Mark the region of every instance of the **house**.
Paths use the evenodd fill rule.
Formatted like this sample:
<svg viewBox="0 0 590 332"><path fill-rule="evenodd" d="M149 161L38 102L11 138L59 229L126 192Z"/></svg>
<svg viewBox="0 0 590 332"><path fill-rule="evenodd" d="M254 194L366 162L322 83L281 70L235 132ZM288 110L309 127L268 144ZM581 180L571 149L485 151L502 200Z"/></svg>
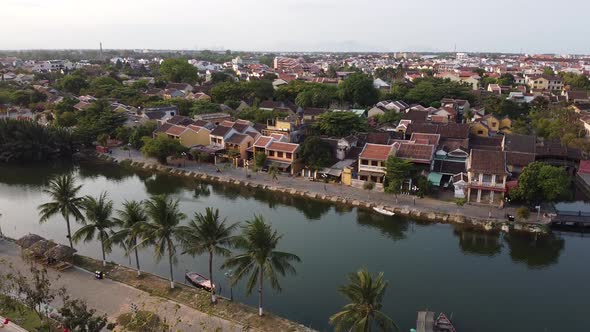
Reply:
<svg viewBox="0 0 590 332"><path fill-rule="evenodd" d="M212 113L196 115L193 117L197 120L201 120L206 121L213 123L217 125L222 121L231 119L231 115L230 115L226 113L218 112L220 113Z"/></svg>
<svg viewBox="0 0 590 332"><path fill-rule="evenodd" d="M428 140L422 139L423 140L412 141L396 140L392 140L393 145L396 151L395 154L396 157L407 160L415 164L419 164L426 165L429 171L430 170L436 148L436 145L432 144L429 144Z"/></svg>
<svg viewBox="0 0 590 332"><path fill-rule="evenodd" d="M512 121L509 117L499 118L492 114L488 114L484 116L475 120L470 123L470 130L471 134L479 136L492 136L498 133L504 134L511 133L512 129Z"/></svg>
<svg viewBox="0 0 590 332"><path fill-rule="evenodd" d="M164 129L163 133L169 137L178 140L183 146L188 147L193 147L199 145L208 145L210 141L209 132L210 131L205 128L192 125L185 126L169 124L168 125L159 127L158 133L161 134L163 129Z"/></svg>
<svg viewBox="0 0 590 332"><path fill-rule="evenodd" d="M558 76L540 75L542 76L533 76L527 77L527 84L531 90L542 90L559 91L563 90L564 86L563 80Z"/></svg>
<svg viewBox="0 0 590 332"><path fill-rule="evenodd" d="M221 148L221 149L225 148L225 141L233 135L237 133L237 131L231 127L228 127L219 125L213 129L210 133L210 141L209 145L216 148Z"/></svg>
<svg viewBox="0 0 590 332"><path fill-rule="evenodd" d="M297 163L298 159L299 144L282 142L277 141L273 139L266 147L265 151L267 156L267 166L275 165L281 172L287 172L293 175L297 174L301 169L301 165Z"/></svg>
<svg viewBox="0 0 590 332"><path fill-rule="evenodd" d="M142 114L141 112L142 117L146 118L150 120L166 120L173 117L178 114L178 110L176 106L161 106L159 107L152 107L143 109Z"/></svg>
<svg viewBox="0 0 590 332"><path fill-rule="evenodd" d="M304 122L315 122L319 116L329 111L328 109L322 108L304 108L303 111L303 118Z"/></svg>
<svg viewBox="0 0 590 332"><path fill-rule="evenodd" d="M467 198L469 203L478 203L502 206L506 185L506 181L508 173L506 166L506 153L502 151L480 150L472 149L469 157L467 161L468 181L467 188Z"/></svg>
<svg viewBox="0 0 590 332"><path fill-rule="evenodd" d="M383 191L383 185L386 173L386 162L389 157L395 154L395 150L393 145L385 145L366 143L359 156L358 163L358 181L353 181L353 185L362 187L366 181L375 183L375 189L379 191Z"/></svg>
<svg viewBox="0 0 590 332"><path fill-rule="evenodd" d="M371 118L385 114L385 113L387 110L385 107L381 106L375 106L368 110L367 114L368 118Z"/></svg>
<svg viewBox="0 0 590 332"><path fill-rule="evenodd" d="M178 98L182 98L186 96L186 95L183 91L175 89L165 89L162 95L164 99Z"/></svg>
<svg viewBox="0 0 590 332"><path fill-rule="evenodd" d="M409 105L403 101L396 101L387 100L383 101L379 101L375 106L378 107L382 107L388 110L394 111L398 113L406 111L409 107Z"/></svg>
<svg viewBox="0 0 590 332"><path fill-rule="evenodd" d="M520 174L527 165L535 161L536 149L536 137L531 135L524 135L506 134L502 142L502 150L506 152L506 162L508 171L513 174Z"/></svg>
<svg viewBox="0 0 590 332"><path fill-rule="evenodd" d="M468 181L468 176L466 173L462 172L457 174L452 177L452 181L454 189L454 197L457 198L465 198L466 196L467 187Z"/></svg>
<svg viewBox="0 0 590 332"><path fill-rule="evenodd" d="M500 85L496 84L489 84L487 88L487 91L492 93L495 94L501 95L502 91Z"/></svg>
<svg viewBox="0 0 590 332"><path fill-rule="evenodd" d="M582 90L564 90L562 94L565 98L567 103L590 103L590 100L588 95L588 91Z"/></svg>
<svg viewBox="0 0 590 332"><path fill-rule="evenodd" d="M383 80L379 78L375 78L373 82L373 87L378 90L388 91L391 89L391 85Z"/></svg>
<svg viewBox="0 0 590 332"><path fill-rule="evenodd" d="M230 156L238 156L242 159L248 159L248 149L252 146L254 142L254 138L248 134L244 134L236 132L234 132L228 137L223 135L223 140L225 149ZM230 132L235 129L231 128ZM218 126L219 128L224 126ZM216 138L219 139L219 136Z"/></svg>
<svg viewBox="0 0 590 332"><path fill-rule="evenodd" d="M203 92L189 92L186 97L188 99L190 99L198 101L204 101L209 102L211 101L211 97Z"/></svg>
<svg viewBox="0 0 590 332"><path fill-rule="evenodd" d="M185 83L168 83L165 88L166 90L171 89L178 90L182 92L184 93L182 94L188 94L193 91L193 87L189 84Z"/></svg>

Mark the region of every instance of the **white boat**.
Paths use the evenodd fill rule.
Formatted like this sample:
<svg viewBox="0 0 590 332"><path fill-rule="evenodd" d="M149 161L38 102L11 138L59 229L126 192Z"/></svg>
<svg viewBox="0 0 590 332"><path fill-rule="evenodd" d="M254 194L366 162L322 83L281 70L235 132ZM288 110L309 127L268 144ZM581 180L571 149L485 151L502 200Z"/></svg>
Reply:
<svg viewBox="0 0 590 332"><path fill-rule="evenodd" d="M377 207L373 207L373 210L381 214L389 216L393 216L396 214L392 211L390 211L383 208Z"/></svg>

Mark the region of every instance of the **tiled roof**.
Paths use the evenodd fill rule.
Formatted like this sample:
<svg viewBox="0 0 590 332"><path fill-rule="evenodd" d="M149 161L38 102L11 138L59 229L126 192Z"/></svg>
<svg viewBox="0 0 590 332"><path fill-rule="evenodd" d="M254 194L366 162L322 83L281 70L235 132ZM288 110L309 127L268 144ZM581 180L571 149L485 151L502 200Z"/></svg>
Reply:
<svg viewBox="0 0 590 332"><path fill-rule="evenodd" d="M162 133L167 131L167 130L173 126L173 124L165 123L163 124L157 128L154 132L158 133Z"/></svg>
<svg viewBox="0 0 590 332"><path fill-rule="evenodd" d="M535 161L535 155L531 153L511 152L506 152L506 161L508 165L523 167L524 167L531 163Z"/></svg>
<svg viewBox="0 0 590 332"><path fill-rule="evenodd" d="M472 136L469 141L470 149L478 149L493 150L500 151L502 148L502 142L503 138L502 136L486 137L476 136Z"/></svg>
<svg viewBox="0 0 590 332"><path fill-rule="evenodd" d="M470 155L470 159L471 161L469 170L467 171L488 174L493 174L502 175L506 174L506 154L501 151L496 151L484 150L472 149Z"/></svg>
<svg viewBox="0 0 590 332"><path fill-rule="evenodd" d="M235 133L227 139L226 138L225 143L234 144L241 144L246 138L250 137L249 135L237 133Z"/></svg>
<svg viewBox="0 0 590 332"><path fill-rule="evenodd" d="M413 133L411 136L410 140L413 141L423 141L427 142L424 144L428 144L437 146L440 140L440 135L438 134L433 134L417 133Z"/></svg>
<svg viewBox="0 0 590 332"><path fill-rule="evenodd" d="M373 144L367 143L358 158L366 159L375 160L387 160L393 149L393 145Z"/></svg>
<svg viewBox="0 0 590 332"><path fill-rule="evenodd" d="M529 153L535 153L536 141L536 136L526 135L506 134L504 141L505 150L508 151L520 152Z"/></svg>
<svg viewBox="0 0 590 332"><path fill-rule="evenodd" d="M256 141L254 144L255 147L266 147L266 146L272 139L272 137L266 136L260 136Z"/></svg>
<svg viewBox="0 0 590 332"><path fill-rule="evenodd" d="M201 126L196 125L192 124L190 125L187 126L187 127L192 130L198 132L202 130L207 130L207 129Z"/></svg>
<svg viewBox="0 0 590 332"><path fill-rule="evenodd" d="M450 123L446 124L420 123L414 123L414 122L409 125L405 135L410 135L415 132L418 133L423 133L440 134L441 138L456 138L463 139L469 137L469 125L467 124Z"/></svg>
<svg viewBox="0 0 590 332"><path fill-rule="evenodd" d="M181 135L186 129L186 127L173 125L174 126L172 126L166 130L166 134L177 136Z"/></svg>
<svg viewBox="0 0 590 332"><path fill-rule="evenodd" d="M232 128L219 125L214 129L211 131L210 135L215 136L220 136L222 137L226 135Z"/></svg>
<svg viewBox="0 0 590 332"><path fill-rule="evenodd" d="M405 159L409 159L414 162L421 163L428 163L432 160L435 149L435 145L425 144L417 144L401 143L396 154L397 157Z"/></svg>
<svg viewBox="0 0 590 332"><path fill-rule="evenodd" d="M462 172L466 172L466 163L464 160L463 162L447 160L442 160L438 159L434 161L433 170L431 171L437 172L443 174L449 174L454 175Z"/></svg>
<svg viewBox="0 0 590 332"><path fill-rule="evenodd" d="M297 150L299 146L298 144L290 143L286 143L273 141L268 147L267 149L269 150L280 151L286 152L293 153Z"/></svg>

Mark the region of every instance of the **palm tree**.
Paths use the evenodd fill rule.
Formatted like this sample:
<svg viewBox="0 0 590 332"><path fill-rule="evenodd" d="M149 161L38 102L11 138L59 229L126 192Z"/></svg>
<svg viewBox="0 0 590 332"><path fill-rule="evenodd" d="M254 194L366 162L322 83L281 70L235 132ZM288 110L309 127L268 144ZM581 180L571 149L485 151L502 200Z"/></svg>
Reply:
<svg viewBox="0 0 590 332"><path fill-rule="evenodd" d="M235 246L243 250L243 253L230 258L223 264L222 268L229 267L236 268L232 282L233 286L241 279L249 274L247 285L247 293L250 294L258 282L259 302L259 316L263 316L263 281L265 277L270 281L271 287L279 291L281 290L277 275L285 276L288 273L294 274L297 272L290 262L301 262L300 258L293 254L275 250L282 236L272 229L270 225L266 224L262 216L255 216L253 220L247 222L244 227L242 235L235 239Z"/></svg>
<svg viewBox="0 0 590 332"><path fill-rule="evenodd" d="M140 276L141 274L138 254L137 241L139 233L138 225L148 220L147 216L143 207L142 202L132 200L123 202L123 209L117 211L118 215L118 218L114 218L114 224L120 228L120 230L111 236L111 240L113 243L117 243L121 245L125 248L127 256L130 256L131 249L133 249L135 253L135 258L137 271L137 275Z"/></svg>
<svg viewBox="0 0 590 332"><path fill-rule="evenodd" d="M206 208L206 214L195 213L194 219L190 221L183 234L182 239L182 247L186 250L182 253L187 253L193 255L199 255L208 252L209 256L209 279L212 285L214 285L212 268L213 256L215 254L223 256L229 256L231 252L226 248L232 244L232 232L237 228L238 222L227 226L225 217L222 221L219 215L219 209ZM216 303L215 289L212 286L211 293L211 302Z"/></svg>
<svg viewBox="0 0 590 332"><path fill-rule="evenodd" d="M145 202L145 210L149 220L138 223L139 234L143 240L136 246L144 246L150 244L154 244L155 248L155 257L158 262L166 253L168 254L170 269L170 280L171 288L174 289L173 265L176 260L176 251L174 243L175 239L179 239L185 227L179 226L180 222L186 218L186 215L179 211L179 201L170 199L165 195L155 195Z"/></svg>
<svg viewBox="0 0 590 332"><path fill-rule="evenodd" d="M72 249L73 247L69 217L73 215L76 221L80 221L84 219L83 215L81 211L84 199L85 198L77 196L82 186L76 186L75 180L70 173L55 178L50 181L48 189L45 189L44 192L49 194L52 201L41 205L38 207L41 217L39 222L45 222L51 217L59 213L63 216L66 222L69 242Z"/></svg>
<svg viewBox="0 0 590 332"><path fill-rule="evenodd" d="M377 325L383 331L399 330L394 321L381 311L382 305L382 299L388 284L383 278L383 272L379 273L376 277L370 274L365 267L355 273L351 273L348 277L350 283L339 288L340 292L349 299L350 303L344 306L341 311L335 314L330 317L330 324L335 325L335 331L347 331L370 332L373 325Z"/></svg>
<svg viewBox="0 0 590 332"><path fill-rule="evenodd" d="M76 231L73 238L76 243L81 240L88 242L94 240L96 234L98 233L98 238L101 244L103 262L103 266L106 266L106 253L111 251L111 245L110 236L112 233L112 228L116 225L111 218L113 210L113 202L107 198L107 193L103 192L97 199L88 195L84 201L83 206L86 216L83 227Z"/></svg>

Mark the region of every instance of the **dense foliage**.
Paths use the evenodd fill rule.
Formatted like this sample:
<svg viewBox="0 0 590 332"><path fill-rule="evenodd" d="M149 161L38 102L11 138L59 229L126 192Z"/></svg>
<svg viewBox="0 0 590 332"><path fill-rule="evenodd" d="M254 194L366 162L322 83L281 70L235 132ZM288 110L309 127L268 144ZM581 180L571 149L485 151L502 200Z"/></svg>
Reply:
<svg viewBox="0 0 590 332"><path fill-rule="evenodd" d="M321 140L320 136L308 136L305 140L301 145L300 152L300 156L306 167L313 170L320 170L331 165L333 157L332 156L332 149L329 143L325 141Z"/></svg>
<svg viewBox="0 0 590 332"><path fill-rule="evenodd" d="M341 111L337 112L329 112L321 114L318 118L317 127L322 134L332 136L342 137L357 132L365 131L367 128L367 122L364 117L360 117L356 114L352 112Z"/></svg>
<svg viewBox="0 0 590 332"><path fill-rule="evenodd" d="M187 148L182 145L179 141L168 137L164 135L158 135L155 139L147 136L142 139L144 144L140 151L146 156L156 158L159 162L164 164L167 162L167 158L171 156L175 156L187 151Z"/></svg>
<svg viewBox="0 0 590 332"><path fill-rule="evenodd" d="M20 121L8 119L0 119L0 162L33 161L41 161L71 156L73 149L73 143L72 136L68 130L55 127L45 127L34 122L30 121Z"/></svg>
<svg viewBox="0 0 590 332"><path fill-rule="evenodd" d="M518 179L518 186L510 191L510 197L515 200L536 205L542 202L553 202L558 200L571 198L571 181L565 169L553 166L540 162L534 162L525 167Z"/></svg>
<svg viewBox="0 0 590 332"><path fill-rule="evenodd" d="M197 69L189 63L186 59L175 58L171 58L163 61L160 66L159 70L164 79L170 82L182 83L186 83L193 84L197 82L198 74Z"/></svg>

